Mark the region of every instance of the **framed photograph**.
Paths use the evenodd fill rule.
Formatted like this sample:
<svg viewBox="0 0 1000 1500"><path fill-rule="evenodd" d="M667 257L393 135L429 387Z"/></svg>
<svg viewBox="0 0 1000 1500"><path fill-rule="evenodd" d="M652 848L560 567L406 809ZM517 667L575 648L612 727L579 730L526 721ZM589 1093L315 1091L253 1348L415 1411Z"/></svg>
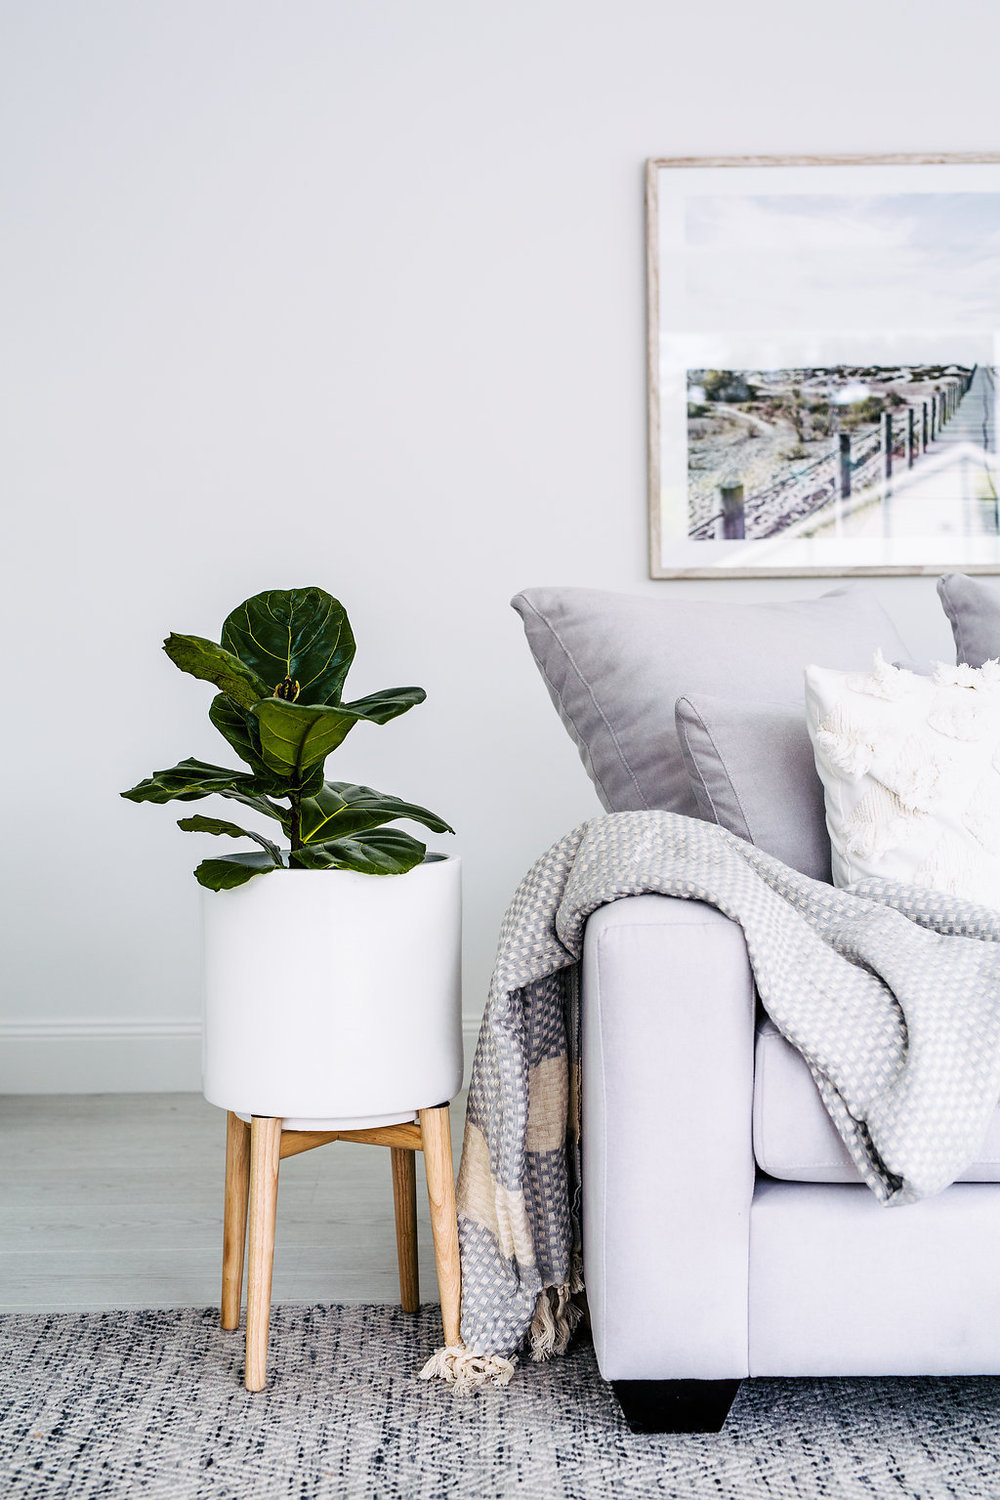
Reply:
<svg viewBox="0 0 1000 1500"><path fill-rule="evenodd" d="M650 572L653 578L966 572L1000 572L1000 505L997 480L996 421L1000 335L1000 156L658 159L647 162L647 229L649 373Z"/></svg>

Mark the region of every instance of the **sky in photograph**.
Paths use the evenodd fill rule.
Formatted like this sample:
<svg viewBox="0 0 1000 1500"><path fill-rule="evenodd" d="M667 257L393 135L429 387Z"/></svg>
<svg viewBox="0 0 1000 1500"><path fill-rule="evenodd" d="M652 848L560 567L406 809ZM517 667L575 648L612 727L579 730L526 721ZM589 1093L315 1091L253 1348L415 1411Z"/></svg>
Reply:
<svg viewBox="0 0 1000 1500"><path fill-rule="evenodd" d="M799 194L693 195L685 199L682 265L662 266L664 276L682 272L684 291L678 328L693 332L764 333L929 331L907 357L927 359L960 357L941 346L932 331L992 333L1000 328L1000 193L909 193L857 196Z"/></svg>

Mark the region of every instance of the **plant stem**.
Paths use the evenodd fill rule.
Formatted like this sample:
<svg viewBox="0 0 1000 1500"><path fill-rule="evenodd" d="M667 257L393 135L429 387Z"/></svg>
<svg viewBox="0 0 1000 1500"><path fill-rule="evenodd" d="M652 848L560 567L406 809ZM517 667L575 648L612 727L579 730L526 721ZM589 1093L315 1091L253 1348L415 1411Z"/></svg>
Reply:
<svg viewBox="0 0 1000 1500"><path fill-rule="evenodd" d="M291 805L290 834L290 845L289 868L301 867L295 853L303 846L300 834L301 812L301 795L298 791L294 790L288 794Z"/></svg>

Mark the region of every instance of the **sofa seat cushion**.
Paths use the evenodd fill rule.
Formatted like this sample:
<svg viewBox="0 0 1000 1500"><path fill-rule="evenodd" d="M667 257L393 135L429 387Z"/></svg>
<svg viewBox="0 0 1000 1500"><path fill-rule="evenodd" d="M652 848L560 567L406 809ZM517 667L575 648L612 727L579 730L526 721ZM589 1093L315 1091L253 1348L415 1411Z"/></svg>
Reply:
<svg viewBox="0 0 1000 1500"><path fill-rule="evenodd" d="M802 1182L859 1184L860 1175L825 1109L806 1062L768 1019L758 1028L756 1042L753 1117L754 1154L759 1169L774 1178ZM994 1113L977 1159L958 1180L966 1182L1000 1182L1000 1108Z"/></svg>

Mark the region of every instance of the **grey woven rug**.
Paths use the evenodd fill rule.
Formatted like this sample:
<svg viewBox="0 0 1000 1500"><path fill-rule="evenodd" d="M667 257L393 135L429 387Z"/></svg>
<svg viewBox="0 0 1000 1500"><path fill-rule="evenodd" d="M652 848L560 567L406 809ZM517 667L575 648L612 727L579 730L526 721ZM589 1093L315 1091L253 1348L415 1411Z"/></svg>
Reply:
<svg viewBox="0 0 1000 1500"><path fill-rule="evenodd" d="M351 1305L273 1310L269 1389L252 1397L242 1388L242 1335L221 1332L214 1309L0 1317L0 1494L7 1500L114 1500L125 1495L151 1500L365 1497L374 1500L485 1500L514 1494L522 1500L642 1500L651 1496L854 1500L858 1497L997 1497L1000 1493L1000 1379L760 1380L744 1384L722 1435L642 1438L630 1434L584 1340L564 1359L523 1370L509 1388L458 1399L437 1382L423 1383L413 1373L439 1338L438 1308L427 1307L414 1319L394 1308Z"/></svg>

